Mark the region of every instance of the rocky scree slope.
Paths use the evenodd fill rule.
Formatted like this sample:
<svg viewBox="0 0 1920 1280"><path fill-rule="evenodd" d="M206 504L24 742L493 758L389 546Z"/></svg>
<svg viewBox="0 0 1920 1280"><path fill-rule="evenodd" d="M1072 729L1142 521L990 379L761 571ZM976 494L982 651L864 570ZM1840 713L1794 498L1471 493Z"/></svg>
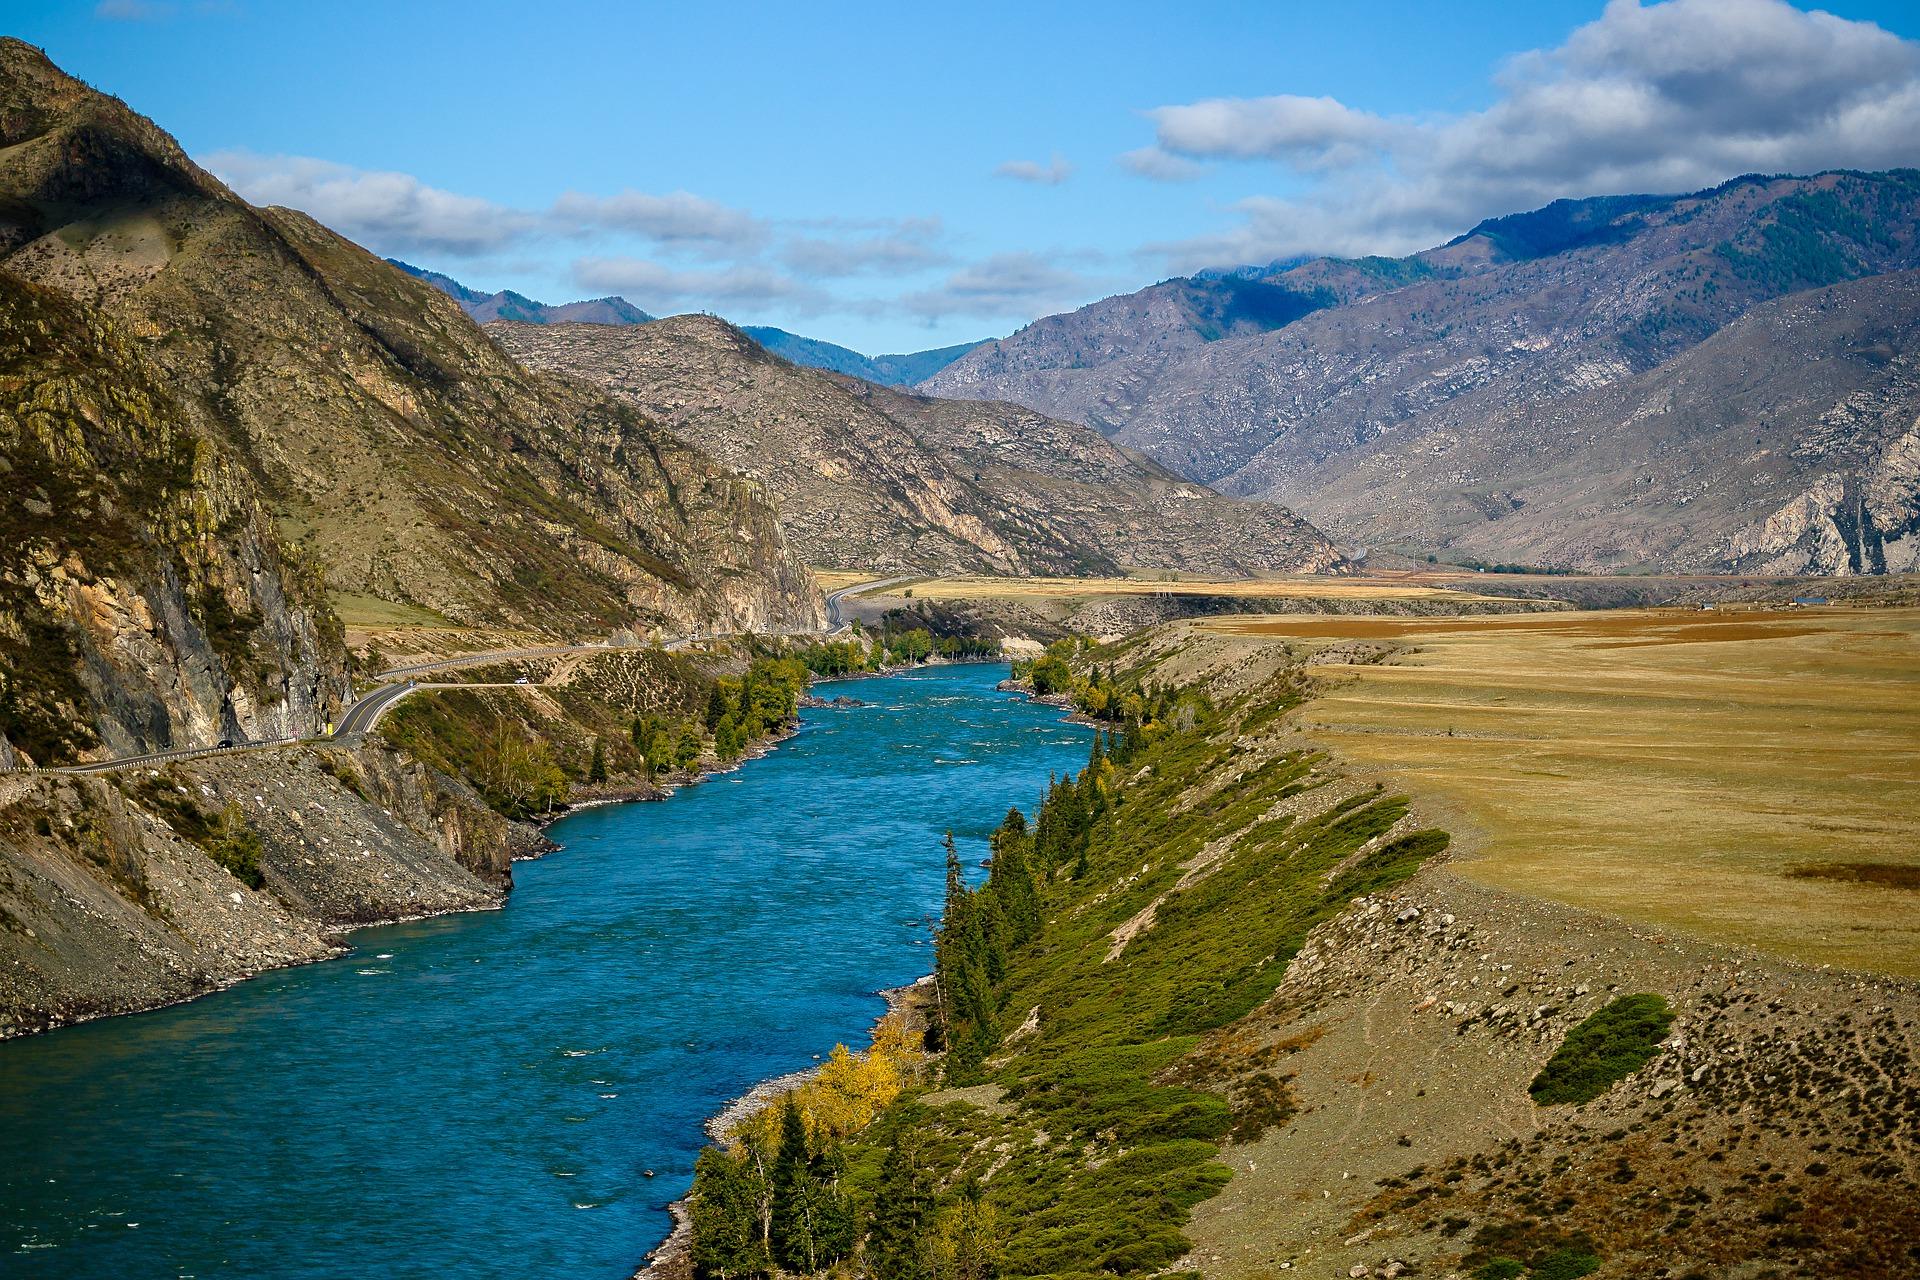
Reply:
<svg viewBox="0 0 1920 1280"><path fill-rule="evenodd" d="M645 620L696 621L740 629L819 622L819 596L785 545L763 490L720 468L626 406L577 384L533 376L505 357L451 300L291 210L252 208L199 168L153 123L62 73L30 46L9 39L0 54L0 269L104 312L164 373L184 414L256 481L283 537L324 567L329 587L422 606L457 622L523 625L553 633L594 634Z"/></svg>
<svg viewBox="0 0 1920 1280"><path fill-rule="evenodd" d="M1745 423L1775 461L1719 485L1688 458L1698 418L1658 410L1662 372L1694 382L1700 364L1664 368L1758 306L1805 291L1860 282L1850 301L1886 293L1871 309L1906 306L1907 289L1884 276L1920 267L1920 172L1740 179L1690 196L1583 199L1486 222L1450 244L1402 259L1313 260L1262 277L1174 281L1043 321L967 355L921 385L935 395L1011 399L1097 428L1203 483L1288 502L1332 532L1366 544L1514 562L1530 555L1570 568L1740 569L1765 564L1797 572L1873 571L1876 545L1897 543L1887 567L1910 566L1910 487L1890 493L1876 449L1888 429L1870 428L1865 446L1833 426L1855 392L1828 376L1796 383L1796 371L1831 354L1815 333L1760 317L1736 342L1774 371L1768 394L1748 396ZM1563 533L1515 516L1533 505L1552 509ZM1612 485L1624 457L1642 467L1621 491ZM1906 353L1893 346L1879 357L1890 367ZM1552 445L1551 469L1538 456L1543 437Z"/></svg>
<svg viewBox="0 0 1920 1280"><path fill-rule="evenodd" d="M267 969L325 958L338 950L337 931L353 926L496 905L510 882L510 858L547 847L537 832L493 813L471 789L376 741L361 747L252 752L96 776L0 775L0 1037L189 999ZM219 858L250 847L258 868L231 870Z"/></svg>
<svg viewBox="0 0 1920 1280"><path fill-rule="evenodd" d="M789 539L813 563L850 567L1027 574L1096 574L1139 565L1233 574L1259 570L1325 571L1340 567L1341 555L1315 530L1279 506L1226 499L1086 430L1012 405L932 400L802 368L769 354L743 332L709 316L681 316L638 327L489 325L509 354L531 367L566 373L603 387L765 485L776 495Z"/></svg>

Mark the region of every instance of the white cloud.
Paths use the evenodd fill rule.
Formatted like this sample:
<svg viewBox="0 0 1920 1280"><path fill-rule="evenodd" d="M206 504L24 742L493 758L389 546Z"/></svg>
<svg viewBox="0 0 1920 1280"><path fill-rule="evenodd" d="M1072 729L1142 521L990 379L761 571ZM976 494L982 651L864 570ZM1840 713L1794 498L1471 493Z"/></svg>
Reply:
<svg viewBox="0 0 1920 1280"><path fill-rule="evenodd" d="M649 311L665 312L692 306L725 305L762 306L780 302L799 311L818 311L827 301L815 290L792 277L762 265L748 264L716 269L684 270L634 256L582 257L573 263L572 274L576 284L590 293L620 293Z"/></svg>
<svg viewBox="0 0 1920 1280"><path fill-rule="evenodd" d="M908 293L897 301L905 311L932 320L950 317L1030 317L1083 304L1094 286L1086 276L1060 265L1060 257L1020 252L997 254L959 269L935 288Z"/></svg>
<svg viewBox="0 0 1920 1280"><path fill-rule="evenodd" d="M1175 155L1154 145L1126 152L1118 157L1118 164L1140 176L1159 181L1171 182L1188 181L1197 178L1205 171L1203 166L1182 156Z"/></svg>
<svg viewBox="0 0 1920 1280"><path fill-rule="evenodd" d="M1046 164L1030 160L1013 160L1002 163L994 171L995 175L1033 184L1055 186L1064 183L1071 175L1074 167L1057 151Z"/></svg>
<svg viewBox="0 0 1920 1280"><path fill-rule="evenodd" d="M939 245L945 231L938 217L885 223L882 230L841 238L817 235L796 235L787 240L779 254L788 267L801 275L823 278L840 278L864 275L906 274L950 263L951 255Z"/></svg>
<svg viewBox="0 0 1920 1280"><path fill-rule="evenodd" d="M1162 152L1187 157L1276 159L1302 169L1337 168L1359 163L1379 153L1406 135L1410 126L1396 124L1379 116L1350 108L1330 97L1281 95L1252 99L1212 99L1188 105L1161 107L1147 113L1156 123L1157 145Z"/></svg>
<svg viewBox="0 0 1920 1280"><path fill-rule="evenodd" d="M541 220L537 215L432 187L405 173L370 171L308 157L266 156L238 150L219 152L207 158L207 167L251 203L296 207L352 239L386 254L444 254L463 256L500 250L537 228Z"/></svg>
<svg viewBox="0 0 1920 1280"><path fill-rule="evenodd" d="M1176 271L1229 262L1256 262L1303 252L1408 252L1443 241L1486 217L1538 207L1556 198L1631 192L1680 192L1706 187L1745 172L1806 172L1843 167L1875 169L1920 163L1920 47L1873 24L1797 9L1781 0L1611 0L1600 18L1576 30L1562 46L1515 57L1495 80L1503 96L1482 112L1416 122L1391 121L1328 99L1288 97L1209 101L1154 110L1158 151L1189 157L1273 160L1318 179L1305 196L1245 199L1242 224L1221 235L1157 247Z"/></svg>
<svg viewBox="0 0 1920 1280"><path fill-rule="evenodd" d="M555 201L551 213L563 225L576 225L581 228L629 232L663 244L691 245L739 250L761 244L769 233L765 223L751 214L684 191L658 195L629 190L605 198L569 191Z"/></svg>

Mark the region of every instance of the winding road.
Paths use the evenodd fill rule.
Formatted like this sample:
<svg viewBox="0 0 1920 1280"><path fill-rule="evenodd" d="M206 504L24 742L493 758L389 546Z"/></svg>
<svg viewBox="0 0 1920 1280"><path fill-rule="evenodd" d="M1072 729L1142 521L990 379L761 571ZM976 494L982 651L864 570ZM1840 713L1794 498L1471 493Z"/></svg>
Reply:
<svg viewBox="0 0 1920 1280"><path fill-rule="evenodd" d="M651 647L647 644L616 645L605 641L587 644L543 646L479 652L391 668L378 675L384 682L346 706L331 736L268 739L221 746L179 748L83 764L35 769L9 769L0 773L43 773L86 774L236 752L276 748L303 743L350 743L360 741L391 707L417 689L459 687L451 684L421 684L415 677L428 673L527 659ZM841 601L850 595L912 580L916 575L902 575L854 584L826 594L825 602L830 632L842 629ZM690 636L666 637L659 642L667 650L678 650L702 636L697 632Z"/></svg>

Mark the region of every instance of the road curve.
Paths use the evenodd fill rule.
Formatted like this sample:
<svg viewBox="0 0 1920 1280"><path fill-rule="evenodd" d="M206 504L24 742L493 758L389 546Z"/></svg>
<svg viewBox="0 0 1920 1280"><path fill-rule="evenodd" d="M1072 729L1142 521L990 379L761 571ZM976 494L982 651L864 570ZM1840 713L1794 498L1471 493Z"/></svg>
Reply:
<svg viewBox="0 0 1920 1280"><path fill-rule="evenodd" d="M825 598L829 629L837 631L843 624L841 613L841 601L848 596L914 580L925 575L907 574L858 583L828 593Z"/></svg>
<svg viewBox="0 0 1920 1280"><path fill-rule="evenodd" d="M420 688L445 687L420 683L412 677L429 672L533 658L653 647L651 642L619 646L606 642L487 651L389 669L379 674L381 679L406 677L377 687L346 706L331 737L287 738L242 742L229 746L180 748L83 764L36 769L0 769L0 773L92 773L233 752L287 746L302 742L345 743L361 739L395 703ZM838 627L837 598L851 591L867 589L906 579L900 578L860 584L828 596L829 616ZM680 650L700 636L663 637L658 643L666 650Z"/></svg>

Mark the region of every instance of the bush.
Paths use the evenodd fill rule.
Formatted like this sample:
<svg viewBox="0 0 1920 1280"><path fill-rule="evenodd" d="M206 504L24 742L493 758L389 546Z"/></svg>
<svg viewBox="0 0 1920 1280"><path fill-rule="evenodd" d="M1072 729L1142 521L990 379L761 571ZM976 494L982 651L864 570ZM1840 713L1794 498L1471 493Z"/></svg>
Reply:
<svg viewBox="0 0 1920 1280"><path fill-rule="evenodd" d="M1601 1260L1596 1255L1581 1249L1569 1247L1554 1251L1535 1263L1529 1275L1529 1280L1579 1280L1599 1268Z"/></svg>
<svg viewBox="0 0 1920 1280"><path fill-rule="evenodd" d="M1666 1035L1674 1016L1663 997L1656 994L1640 994L1618 998L1575 1027L1532 1083L1529 1090L1536 1104L1584 1103L1596 1098L1649 1061Z"/></svg>
<svg viewBox="0 0 1920 1280"><path fill-rule="evenodd" d="M249 888L258 889L265 883L261 868L262 845L258 834L248 826L237 803L230 802L212 825L210 837L203 847L210 856Z"/></svg>

